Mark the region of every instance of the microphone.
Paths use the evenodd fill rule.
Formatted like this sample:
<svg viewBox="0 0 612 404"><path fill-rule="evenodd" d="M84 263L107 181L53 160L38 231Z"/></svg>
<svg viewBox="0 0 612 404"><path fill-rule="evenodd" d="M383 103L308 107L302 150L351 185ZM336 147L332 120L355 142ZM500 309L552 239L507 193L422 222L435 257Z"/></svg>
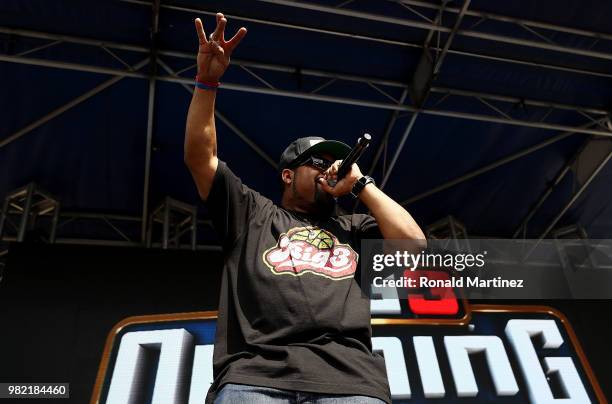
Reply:
<svg viewBox="0 0 612 404"><path fill-rule="evenodd" d="M371 138L371 134L366 133L358 139L356 144L345 159L344 158L338 169L337 180L332 184L329 185L335 186L337 182L344 178L349 171L353 164L357 162L364 152L369 145Z"/></svg>
<svg viewBox="0 0 612 404"><path fill-rule="evenodd" d="M339 167L337 175L338 181L342 179L350 170L352 164L356 163L361 156L369 145L371 140L371 136L366 132L363 136L358 139L356 144L353 148L349 154L342 162Z"/></svg>

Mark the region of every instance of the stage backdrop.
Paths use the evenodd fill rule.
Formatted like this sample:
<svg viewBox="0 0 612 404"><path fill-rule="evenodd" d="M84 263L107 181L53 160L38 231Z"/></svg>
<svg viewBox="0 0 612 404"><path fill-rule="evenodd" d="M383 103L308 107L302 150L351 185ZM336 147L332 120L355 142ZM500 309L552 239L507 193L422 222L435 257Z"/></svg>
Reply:
<svg viewBox="0 0 612 404"><path fill-rule="evenodd" d="M15 244L11 246L4 278L0 284L0 382L70 382L70 398L62 403L88 403L90 398L106 337L115 324L128 316L216 310L221 273L222 259L220 252L164 251L160 250L58 245ZM544 304L557 308L569 318L606 396L612 396L612 380L610 369L612 358L609 348L612 332L609 322L612 305L611 301L584 301L580 302L554 301L514 302ZM49 403L44 400L27 401Z"/></svg>

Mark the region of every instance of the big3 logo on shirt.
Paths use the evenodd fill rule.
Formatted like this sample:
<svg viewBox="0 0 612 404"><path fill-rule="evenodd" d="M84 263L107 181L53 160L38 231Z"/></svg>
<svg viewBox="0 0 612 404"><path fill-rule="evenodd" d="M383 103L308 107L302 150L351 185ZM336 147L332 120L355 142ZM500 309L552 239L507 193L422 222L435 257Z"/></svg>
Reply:
<svg viewBox="0 0 612 404"><path fill-rule="evenodd" d="M347 244L339 243L337 238L329 232L317 227L310 226L293 228L286 233L281 234L276 245L263 253L263 261L275 275L285 274L299 276L309 273L325 277L332 280L339 280L353 277L356 269L358 254Z"/></svg>

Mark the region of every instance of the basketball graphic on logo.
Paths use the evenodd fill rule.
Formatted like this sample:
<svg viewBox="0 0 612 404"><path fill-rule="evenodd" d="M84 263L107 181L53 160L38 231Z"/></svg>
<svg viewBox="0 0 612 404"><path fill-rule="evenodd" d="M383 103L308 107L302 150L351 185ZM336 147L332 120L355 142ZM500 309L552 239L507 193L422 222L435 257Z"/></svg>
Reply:
<svg viewBox="0 0 612 404"><path fill-rule="evenodd" d="M349 244L343 244L330 232L315 226L293 227L285 233L280 234L276 244L262 253L262 259L274 275L280 275L301 276L307 274L312 274L336 281L352 278L355 274L358 256Z"/></svg>
<svg viewBox="0 0 612 404"><path fill-rule="evenodd" d="M302 229L290 235L290 240L298 240L307 242L312 245L319 249L330 249L334 247L334 242L331 236L325 231L321 229L315 228L311 228L309 229Z"/></svg>

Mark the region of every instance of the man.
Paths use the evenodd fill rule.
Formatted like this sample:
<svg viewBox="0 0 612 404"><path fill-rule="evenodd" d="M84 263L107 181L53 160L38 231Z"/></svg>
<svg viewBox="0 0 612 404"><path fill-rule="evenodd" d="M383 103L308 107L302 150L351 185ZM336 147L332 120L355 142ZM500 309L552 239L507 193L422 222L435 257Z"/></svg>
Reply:
<svg viewBox="0 0 612 404"><path fill-rule="evenodd" d="M285 150L280 159L280 179L284 188L280 207L243 184L217 156L214 106L218 81L228 66L231 53L246 34L243 27L227 42L224 37L225 17L219 12L215 31L207 39L200 19L194 20L199 39L198 72L186 124L185 161L191 172L201 198L206 201L215 227L221 237L225 260L222 279L214 356L214 381L207 396L207 403L370 403L391 402L383 357L372 352L369 299L363 297L355 278L358 256L356 251L362 238L424 239L423 233L408 212L376 187L370 178L362 175L357 165L333 187L340 161L351 150L346 144L314 137L298 139ZM358 196L373 215L334 215L335 198L351 192Z"/></svg>

